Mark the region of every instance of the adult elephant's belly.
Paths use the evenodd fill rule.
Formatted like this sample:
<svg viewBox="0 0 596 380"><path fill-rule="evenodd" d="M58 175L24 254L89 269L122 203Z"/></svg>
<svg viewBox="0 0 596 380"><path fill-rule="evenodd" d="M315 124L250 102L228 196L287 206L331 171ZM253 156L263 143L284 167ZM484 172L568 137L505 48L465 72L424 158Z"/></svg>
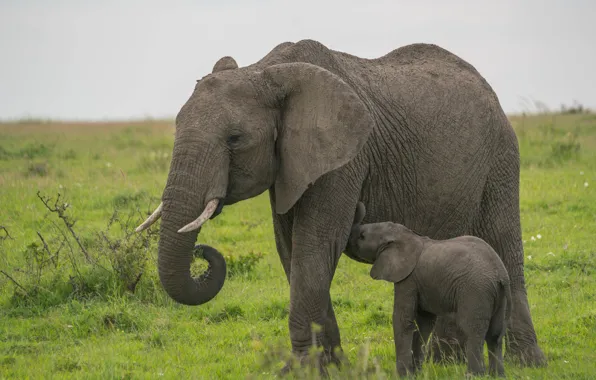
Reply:
<svg viewBox="0 0 596 380"><path fill-rule="evenodd" d="M365 182L362 191L362 199L367 211L364 223L391 221L403 224L420 234L436 239L445 239L471 233L472 224L478 215L483 192L489 170L488 155L478 154L472 160L470 155L460 154L453 154L448 161L439 156L418 155L416 160L403 165L395 165L393 160L384 161L381 168L372 171Z"/></svg>

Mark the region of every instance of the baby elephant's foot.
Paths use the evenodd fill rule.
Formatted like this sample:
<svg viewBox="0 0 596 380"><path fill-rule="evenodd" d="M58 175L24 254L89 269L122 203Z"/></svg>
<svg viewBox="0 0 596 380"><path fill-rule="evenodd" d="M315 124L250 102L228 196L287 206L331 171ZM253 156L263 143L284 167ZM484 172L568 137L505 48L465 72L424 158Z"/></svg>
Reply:
<svg viewBox="0 0 596 380"><path fill-rule="evenodd" d="M489 369L488 371L490 376L497 377L505 377L505 373L503 364L502 362L496 363L493 362L495 361L489 361Z"/></svg>
<svg viewBox="0 0 596 380"><path fill-rule="evenodd" d="M470 379L476 377L483 377L486 375L486 371L482 369L473 370L468 367L467 372L466 370L465 377L466 379Z"/></svg>
<svg viewBox="0 0 596 380"><path fill-rule="evenodd" d="M465 363L465 351L463 345L455 338L448 338L446 337L439 340L436 336L432 341L431 355L434 363L443 365L448 364L461 364Z"/></svg>
<svg viewBox="0 0 596 380"><path fill-rule="evenodd" d="M431 349L433 361L438 364L461 364L465 363L465 336L461 330L457 325L454 318L451 316L442 316L437 319L431 341Z"/></svg>

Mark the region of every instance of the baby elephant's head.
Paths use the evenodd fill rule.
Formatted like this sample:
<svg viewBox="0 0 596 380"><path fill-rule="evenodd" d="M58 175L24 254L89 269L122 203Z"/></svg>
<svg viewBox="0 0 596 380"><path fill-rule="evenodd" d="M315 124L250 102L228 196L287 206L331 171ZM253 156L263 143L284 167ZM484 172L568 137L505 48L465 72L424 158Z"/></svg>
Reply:
<svg viewBox="0 0 596 380"><path fill-rule="evenodd" d="M360 224L364 216L364 205L359 203L348 244L350 253L364 262L373 264L370 275L375 279L381 279L392 282L399 282L409 275L416 265L424 244L422 237L418 235L403 225L397 223L387 222Z"/></svg>

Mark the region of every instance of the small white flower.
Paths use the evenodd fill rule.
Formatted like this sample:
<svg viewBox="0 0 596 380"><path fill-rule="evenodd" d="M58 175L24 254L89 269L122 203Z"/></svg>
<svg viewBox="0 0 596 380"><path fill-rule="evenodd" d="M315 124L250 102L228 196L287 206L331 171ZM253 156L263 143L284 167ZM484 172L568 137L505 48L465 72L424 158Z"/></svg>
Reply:
<svg viewBox="0 0 596 380"><path fill-rule="evenodd" d="M110 168L112 165L110 162L107 162L106 165L106 167Z"/></svg>
<svg viewBox="0 0 596 380"><path fill-rule="evenodd" d="M59 187L61 190L63 187L63 185L60 184Z"/></svg>
<svg viewBox="0 0 596 380"><path fill-rule="evenodd" d="M539 234L537 234L536 237L537 239L541 239L542 236Z"/></svg>
<svg viewBox="0 0 596 380"><path fill-rule="evenodd" d="M588 182L584 182L584 187L588 187L589 186Z"/></svg>
<svg viewBox="0 0 596 380"><path fill-rule="evenodd" d="M584 172L582 171L581 170L579 174L581 175L584 175Z"/></svg>
<svg viewBox="0 0 596 380"><path fill-rule="evenodd" d="M533 236L531 236L530 240L533 241L535 241L537 239Z"/></svg>
<svg viewBox="0 0 596 380"><path fill-rule="evenodd" d="M554 256L555 256L553 252L548 252L547 255Z"/></svg>
<svg viewBox="0 0 596 380"><path fill-rule="evenodd" d="M531 260L532 258L531 254L530 256L529 254L527 257L528 260Z"/></svg>
<svg viewBox="0 0 596 380"><path fill-rule="evenodd" d="M526 243L526 240L523 240L523 243Z"/></svg>
<svg viewBox="0 0 596 380"><path fill-rule="evenodd" d="M74 326L70 325L66 325L67 328L71 328Z"/></svg>
<svg viewBox="0 0 596 380"><path fill-rule="evenodd" d="M564 359L564 363L569 363L569 361L565 360Z"/></svg>

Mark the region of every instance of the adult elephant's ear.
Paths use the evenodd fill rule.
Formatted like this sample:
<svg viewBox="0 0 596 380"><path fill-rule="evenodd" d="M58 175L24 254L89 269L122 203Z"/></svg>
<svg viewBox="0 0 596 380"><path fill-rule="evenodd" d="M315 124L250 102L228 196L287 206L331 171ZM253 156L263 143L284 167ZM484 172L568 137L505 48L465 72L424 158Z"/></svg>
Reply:
<svg viewBox="0 0 596 380"><path fill-rule="evenodd" d="M262 72L274 93L281 110L281 124L278 132L277 145L279 165L275 185L275 201L277 214L284 214L294 205L308 187L324 174L340 167L353 159L363 146L373 126L373 121L367 108L351 87L338 76L318 66L306 63L288 63L270 66Z"/></svg>

